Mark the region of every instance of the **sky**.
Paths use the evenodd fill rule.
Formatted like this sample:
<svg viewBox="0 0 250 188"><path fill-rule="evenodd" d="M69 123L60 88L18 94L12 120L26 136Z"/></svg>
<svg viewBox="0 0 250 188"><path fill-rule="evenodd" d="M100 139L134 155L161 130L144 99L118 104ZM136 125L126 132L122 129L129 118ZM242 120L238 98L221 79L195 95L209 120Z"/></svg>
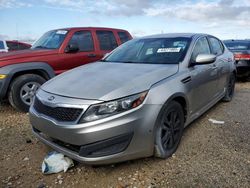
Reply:
<svg viewBox="0 0 250 188"><path fill-rule="evenodd" d="M4 38L14 40L34 40L38 38L44 33L49 30L68 27L80 27L91 26L120 28L128 30L134 37L163 33L184 32L206 33L214 35L222 39L243 39L250 38L250 0L157 0L66 0L0 0L0 38Z"/></svg>

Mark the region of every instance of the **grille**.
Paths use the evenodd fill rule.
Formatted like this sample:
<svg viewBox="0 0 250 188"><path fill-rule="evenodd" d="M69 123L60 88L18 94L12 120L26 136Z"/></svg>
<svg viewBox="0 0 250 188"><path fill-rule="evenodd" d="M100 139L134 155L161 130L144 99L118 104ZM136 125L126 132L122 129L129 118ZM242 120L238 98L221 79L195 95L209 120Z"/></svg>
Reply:
<svg viewBox="0 0 250 188"><path fill-rule="evenodd" d="M75 121L78 119L81 114L83 110L84 109L74 108L56 107L51 107L44 104L36 98L35 99L34 104L34 108L38 113L43 114L54 119L58 121L66 121L70 122Z"/></svg>

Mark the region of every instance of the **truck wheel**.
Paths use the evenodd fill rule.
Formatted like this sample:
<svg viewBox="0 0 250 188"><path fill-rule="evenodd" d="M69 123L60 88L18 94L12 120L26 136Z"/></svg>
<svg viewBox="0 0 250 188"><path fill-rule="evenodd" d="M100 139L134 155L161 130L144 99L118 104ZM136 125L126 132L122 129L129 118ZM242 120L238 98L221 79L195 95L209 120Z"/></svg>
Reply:
<svg viewBox="0 0 250 188"><path fill-rule="evenodd" d="M10 86L10 90L8 94L8 98L10 103L13 107L19 111L26 112L28 112L30 106L33 100L33 98L35 94L38 89L46 80L40 76L35 74L25 74L14 79L11 84Z"/></svg>

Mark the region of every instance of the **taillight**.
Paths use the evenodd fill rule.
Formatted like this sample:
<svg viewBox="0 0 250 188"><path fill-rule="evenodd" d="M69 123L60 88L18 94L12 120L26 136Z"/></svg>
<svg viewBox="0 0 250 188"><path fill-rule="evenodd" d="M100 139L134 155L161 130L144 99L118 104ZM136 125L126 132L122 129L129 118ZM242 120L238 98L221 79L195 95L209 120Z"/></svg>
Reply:
<svg viewBox="0 0 250 188"><path fill-rule="evenodd" d="M250 54L234 54L235 61L236 60L250 60Z"/></svg>

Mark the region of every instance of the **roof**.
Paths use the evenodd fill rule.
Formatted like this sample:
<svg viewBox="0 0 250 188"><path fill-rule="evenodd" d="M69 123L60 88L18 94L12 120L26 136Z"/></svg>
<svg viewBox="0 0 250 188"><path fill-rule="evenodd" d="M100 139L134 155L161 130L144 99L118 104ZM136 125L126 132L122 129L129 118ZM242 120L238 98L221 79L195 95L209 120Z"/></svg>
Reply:
<svg viewBox="0 0 250 188"><path fill-rule="evenodd" d="M241 39L233 40L235 39L231 39L227 40L223 40L223 42L250 42L250 39Z"/></svg>
<svg viewBox="0 0 250 188"><path fill-rule="evenodd" d="M180 37L184 37L191 38L195 36L197 37L206 35L208 34L196 33L168 33L164 34L159 34L153 35L142 37L143 38L171 38Z"/></svg>
<svg viewBox="0 0 250 188"><path fill-rule="evenodd" d="M125 31L127 30L117 28L113 28L103 27L70 27L66 28L62 28L54 29L55 30L74 30L89 29L97 29L112 30L120 30Z"/></svg>

